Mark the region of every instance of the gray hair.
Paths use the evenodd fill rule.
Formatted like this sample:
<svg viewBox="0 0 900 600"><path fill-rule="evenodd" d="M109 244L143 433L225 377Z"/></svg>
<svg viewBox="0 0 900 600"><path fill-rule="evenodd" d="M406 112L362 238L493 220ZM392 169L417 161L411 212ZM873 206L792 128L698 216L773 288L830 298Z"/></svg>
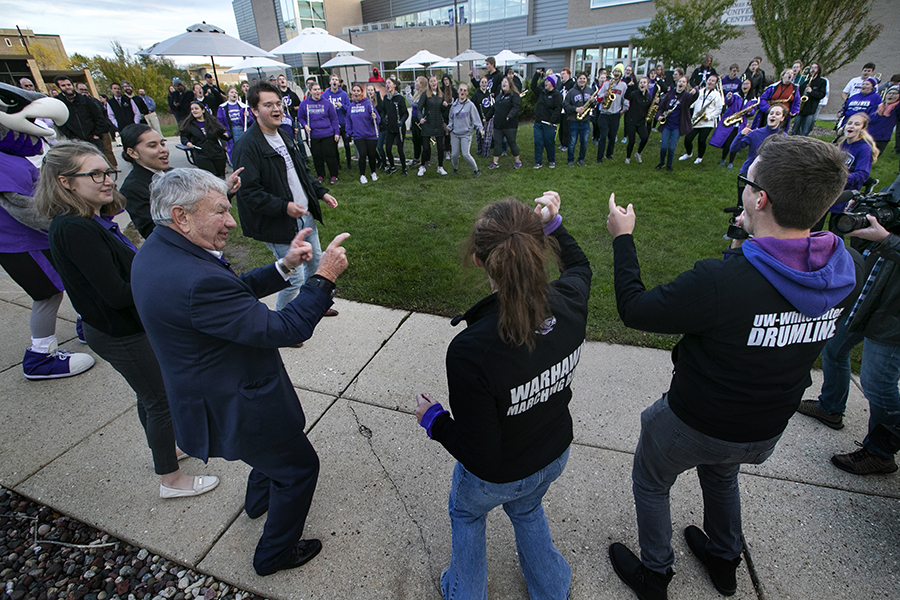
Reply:
<svg viewBox="0 0 900 600"><path fill-rule="evenodd" d="M228 188L223 180L206 171L195 168L177 168L165 173L154 175L150 189L151 195L150 199L152 219L156 225L165 226L172 224L171 209L176 206L182 206L186 212L193 212L198 202L211 192L218 192L227 196Z"/></svg>

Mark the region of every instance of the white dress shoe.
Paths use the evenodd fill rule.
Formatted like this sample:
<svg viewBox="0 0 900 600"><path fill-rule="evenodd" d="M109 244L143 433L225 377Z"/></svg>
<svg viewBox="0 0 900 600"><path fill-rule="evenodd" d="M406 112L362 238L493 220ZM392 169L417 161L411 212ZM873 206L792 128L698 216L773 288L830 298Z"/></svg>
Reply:
<svg viewBox="0 0 900 600"><path fill-rule="evenodd" d="M195 496L203 494L212 490L218 486L220 480L215 476L194 476L192 489L181 489L168 487L160 484L160 498L166 499Z"/></svg>

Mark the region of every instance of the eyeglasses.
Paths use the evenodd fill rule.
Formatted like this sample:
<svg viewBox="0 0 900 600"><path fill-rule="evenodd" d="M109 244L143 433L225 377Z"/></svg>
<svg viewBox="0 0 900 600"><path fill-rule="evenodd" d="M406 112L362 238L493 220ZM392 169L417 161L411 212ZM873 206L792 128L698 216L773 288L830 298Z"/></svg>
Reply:
<svg viewBox="0 0 900 600"><path fill-rule="evenodd" d="M742 175L738 175L738 181L746 185L748 185L760 191L766 192L768 197L768 193L763 187ZM769 200L771 203L771 196Z"/></svg>
<svg viewBox="0 0 900 600"><path fill-rule="evenodd" d="M65 175L65 177L83 177L90 176L94 183L100 184L104 183L107 176L114 182L117 180L118 170L112 169L104 171L95 171L84 173L77 173Z"/></svg>

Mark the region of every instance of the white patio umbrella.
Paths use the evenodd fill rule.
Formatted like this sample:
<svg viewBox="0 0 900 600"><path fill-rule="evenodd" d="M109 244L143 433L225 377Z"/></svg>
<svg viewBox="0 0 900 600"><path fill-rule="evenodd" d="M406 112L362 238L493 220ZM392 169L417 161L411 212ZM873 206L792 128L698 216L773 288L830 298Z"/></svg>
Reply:
<svg viewBox="0 0 900 600"><path fill-rule="evenodd" d="M338 53L338 55L326 62L322 64L322 68L328 68L352 66L371 65L371 62L361 58L345 53Z"/></svg>
<svg viewBox="0 0 900 600"><path fill-rule="evenodd" d="M311 27L303 29L297 36L271 50L276 54L316 54L321 68L320 53L356 52L364 49L332 35L322 28Z"/></svg>
<svg viewBox="0 0 900 600"><path fill-rule="evenodd" d="M210 56L214 76L218 85L214 56L239 57L263 57L276 58L273 54L236 38L229 36L219 27L203 22L189 26L184 33L154 44L148 48L135 53L139 55L164 56Z"/></svg>
<svg viewBox="0 0 900 600"><path fill-rule="evenodd" d="M546 62L547 61L533 54L528 54L525 59L521 60L516 64L533 64Z"/></svg>
<svg viewBox="0 0 900 600"><path fill-rule="evenodd" d="M426 64L437 62L444 60L445 58L423 49L403 62L410 62Z"/></svg>
<svg viewBox="0 0 900 600"><path fill-rule="evenodd" d="M449 59L444 59L429 65L429 68L453 68L457 67L457 62L453 60Z"/></svg>
<svg viewBox="0 0 900 600"><path fill-rule="evenodd" d="M413 70L413 76L415 79L415 70L424 70L426 67L422 64L413 62L409 62L408 60L397 66L396 70Z"/></svg>
<svg viewBox="0 0 900 600"><path fill-rule="evenodd" d="M371 65L371 62L361 58L352 55L348 53L341 52L331 59L322 64L322 68L327 68L354 67L353 72L354 80L357 76L355 67L363 65Z"/></svg>
<svg viewBox="0 0 900 600"><path fill-rule="evenodd" d="M451 59L456 62L475 61L487 59L486 55L482 54L471 49L467 49L467 50L456 56Z"/></svg>
<svg viewBox="0 0 900 600"><path fill-rule="evenodd" d="M494 56L495 62L499 65L504 65L517 64L526 58L525 56L514 53L509 50L505 49Z"/></svg>
<svg viewBox="0 0 900 600"><path fill-rule="evenodd" d="M266 70L283 69L290 68L290 65L267 58L263 57L250 57L239 62L231 68L225 71L227 73L251 73L255 71L258 77L262 79L262 72Z"/></svg>

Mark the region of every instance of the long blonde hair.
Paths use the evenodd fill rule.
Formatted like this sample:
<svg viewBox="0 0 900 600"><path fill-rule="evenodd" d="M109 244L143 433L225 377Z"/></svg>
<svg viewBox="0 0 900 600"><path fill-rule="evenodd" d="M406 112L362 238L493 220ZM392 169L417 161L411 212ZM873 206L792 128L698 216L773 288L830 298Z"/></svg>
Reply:
<svg viewBox="0 0 900 600"><path fill-rule="evenodd" d="M413 98L417 103L420 97L425 91L428 87L428 80L423 76L418 76L415 81L418 85Z"/></svg>
<svg viewBox="0 0 900 600"><path fill-rule="evenodd" d="M860 112L852 115L848 119L858 116L863 119L863 128L860 133L860 139L864 140L870 147L872 152L872 165L876 164L880 152L873 138L867 129L870 121L870 118L868 114L864 112ZM847 140L846 134L842 134L834 143L840 148Z"/></svg>
<svg viewBox="0 0 900 600"><path fill-rule="evenodd" d="M85 156L94 155L101 157L109 168L109 164L103 153L94 145L83 141L70 141L60 143L52 147L43 158L40 177L35 193L35 205L39 214L45 218L51 219L59 215L71 214L90 219L94 214L94 208L78 196L71 190L64 187L58 179L77 172ZM102 207L100 213L114 216L124 208L126 198L114 188L112 202Z"/></svg>

